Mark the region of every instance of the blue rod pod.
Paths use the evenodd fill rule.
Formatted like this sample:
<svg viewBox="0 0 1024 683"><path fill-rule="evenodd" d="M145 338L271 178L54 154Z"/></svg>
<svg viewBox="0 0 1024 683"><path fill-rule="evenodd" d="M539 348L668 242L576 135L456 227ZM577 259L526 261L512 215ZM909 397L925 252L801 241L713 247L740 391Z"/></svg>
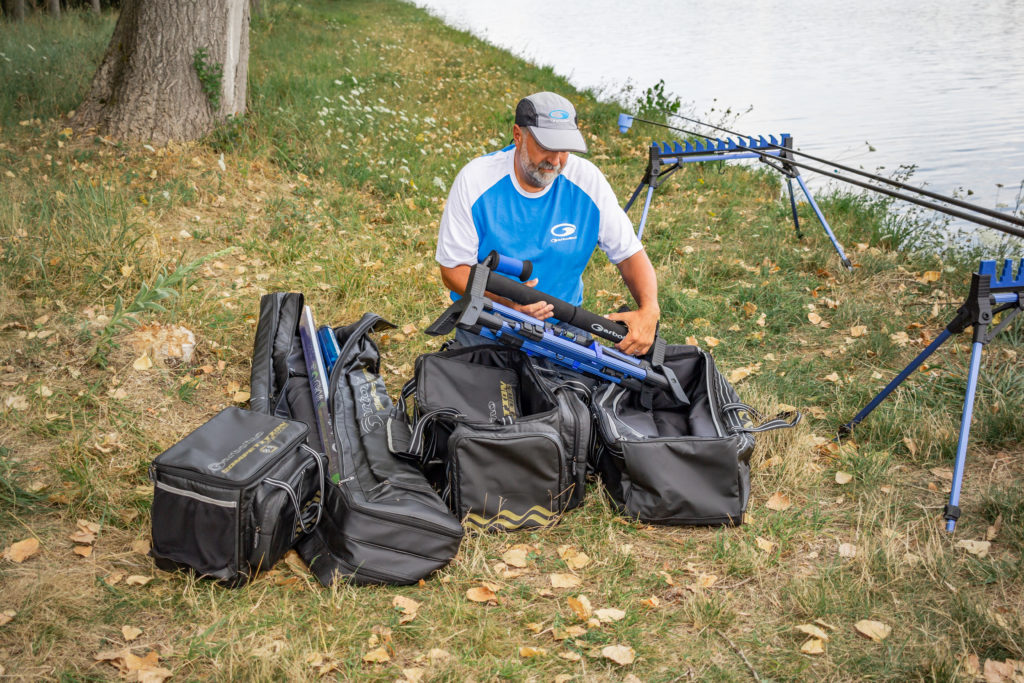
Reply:
<svg viewBox="0 0 1024 683"><path fill-rule="evenodd" d="M995 260L982 260L979 264L978 274L982 276L988 276L990 281L990 287L994 287L998 285L998 281L996 275L996 264Z"/></svg>
<svg viewBox="0 0 1024 683"><path fill-rule="evenodd" d="M683 149L679 142L680 141L674 141L674 152L678 154L679 154L683 153Z"/></svg>
<svg viewBox="0 0 1024 683"><path fill-rule="evenodd" d="M685 140L685 150L687 153L691 153L695 152L695 149L691 141L687 140L686 142Z"/></svg>

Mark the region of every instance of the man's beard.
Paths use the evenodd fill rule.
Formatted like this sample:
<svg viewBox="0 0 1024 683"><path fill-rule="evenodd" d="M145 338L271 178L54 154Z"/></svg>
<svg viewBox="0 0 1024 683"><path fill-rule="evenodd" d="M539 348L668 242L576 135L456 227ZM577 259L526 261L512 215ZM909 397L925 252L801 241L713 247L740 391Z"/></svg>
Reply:
<svg viewBox="0 0 1024 683"><path fill-rule="evenodd" d="M564 169L564 165L555 165L545 161L535 165L529 158L525 151L518 155L520 162L520 170L533 186L543 188L548 187Z"/></svg>

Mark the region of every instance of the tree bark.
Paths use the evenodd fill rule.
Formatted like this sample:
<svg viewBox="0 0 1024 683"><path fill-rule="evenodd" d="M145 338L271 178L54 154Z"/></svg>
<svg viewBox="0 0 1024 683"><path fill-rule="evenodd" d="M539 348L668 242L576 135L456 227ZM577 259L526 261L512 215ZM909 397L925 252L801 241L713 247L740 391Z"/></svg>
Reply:
<svg viewBox="0 0 1024 683"><path fill-rule="evenodd" d="M55 18L59 18L61 13L61 9L60 0L47 0L47 5L49 13Z"/></svg>
<svg viewBox="0 0 1024 683"><path fill-rule="evenodd" d="M24 21L26 8L25 5L25 0L12 0L10 7L14 20L20 22Z"/></svg>
<svg viewBox="0 0 1024 683"><path fill-rule="evenodd" d="M250 11L253 16L260 16L262 13L262 0L250 0Z"/></svg>
<svg viewBox="0 0 1024 683"><path fill-rule="evenodd" d="M98 14L101 13L101 0L92 0L91 5L94 12Z"/></svg>
<svg viewBox="0 0 1024 683"><path fill-rule="evenodd" d="M172 140L194 140L209 132L227 117L243 113L245 109L249 47L249 0L124 0L112 38L83 103L78 109L73 125L79 128L95 128L114 139L164 144ZM222 69L221 80L209 79L205 86L214 88L220 94L218 106L214 108L194 65L197 53L205 50L207 64Z"/></svg>

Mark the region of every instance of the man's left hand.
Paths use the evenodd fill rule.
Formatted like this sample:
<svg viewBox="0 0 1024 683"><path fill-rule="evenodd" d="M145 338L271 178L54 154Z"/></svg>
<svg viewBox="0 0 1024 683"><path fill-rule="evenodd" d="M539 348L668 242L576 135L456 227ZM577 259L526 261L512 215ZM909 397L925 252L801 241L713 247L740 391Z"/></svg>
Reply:
<svg viewBox="0 0 1024 683"><path fill-rule="evenodd" d="M656 335L657 326L660 316L660 311L642 308L638 310L610 314L606 316L608 319L625 323L629 330L627 336L615 346L618 350L631 355L640 356L646 353L653 343Z"/></svg>

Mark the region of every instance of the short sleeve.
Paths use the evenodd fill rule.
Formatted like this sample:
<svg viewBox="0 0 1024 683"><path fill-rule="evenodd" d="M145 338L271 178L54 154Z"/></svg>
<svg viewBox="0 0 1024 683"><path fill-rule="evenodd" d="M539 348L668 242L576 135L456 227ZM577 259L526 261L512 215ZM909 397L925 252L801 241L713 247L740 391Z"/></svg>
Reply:
<svg viewBox="0 0 1024 683"><path fill-rule="evenodd" d="M460 265L475 265L478 260L479 237L472 218L472 208L468 186L467 169L464 168L456 177L449 193L441 219L435 256L435 260L442 266L451 268Z"/></svg>
<svg viewBox="0 0 1024 683"><path fill-rule="evenodd" d="M600 214L600 221L598 239L598 245L606 254L613 264L617 264L638 252L643 248L633 229L631 222L626 214L619 205L614 193L606 179L601 175L599 183L599 190L596 199Z"/></svg>

